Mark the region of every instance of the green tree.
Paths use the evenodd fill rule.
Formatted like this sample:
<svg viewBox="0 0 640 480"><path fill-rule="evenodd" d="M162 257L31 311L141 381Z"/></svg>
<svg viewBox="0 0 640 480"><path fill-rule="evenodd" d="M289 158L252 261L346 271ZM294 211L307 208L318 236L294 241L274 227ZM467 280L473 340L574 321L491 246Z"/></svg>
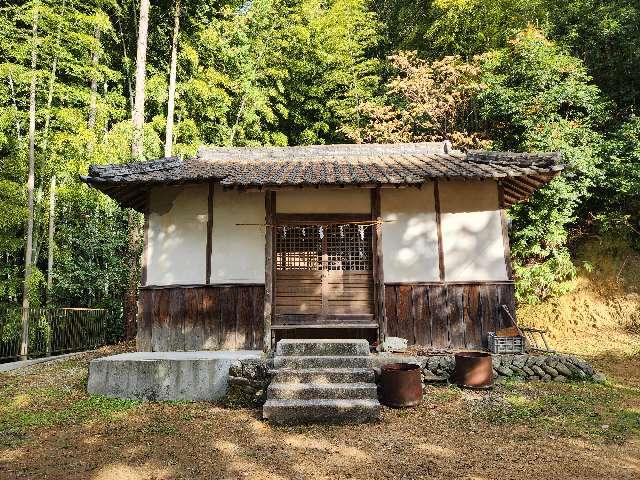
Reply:
<svg viewBox="0 0 640 480"><path fill-rule="evenodd" d="M387 51L396 49L416 50L421 57L433 60L449 55L459 55L468 61L476 55L505 46L510 38L530 24L543 26L547 20L547 10L543 0L497 0L493 1L473 0L429 0L422 2L403 0L373 0L373 8L381 17L386 19L385 25L386 45Z"/></svg>
<svg viewBox="0 0 640 480"><path fill-rule="evenodd" d="M46 0L37 1L38 14L37 59L35 72L34 203L34 226L32 256L35 276L28 282L32 306L43 301L43 273L47 268L45 251L54 245L47 245L48 209L46 192L54 175L60 180L62 197L58 205L63 214L57 216L62 228L55 235L55 252L62 259L75 258L75 268L65 268L65 260L53 267L56 272L54 286L69 285L82 269L93 268L97 278L108 273L83 262L83 256L76 256L77 242L82 245L95 238L95 232L80 229L87 223L87 213L73 206L82 203L87 195L97 196L78 183L78 174L86 172L89 162L101 159L95 154L106 149L94 147L102 143L113 122L123 118L125 102L120 92L120 74L111 67L112 56L108 48L115 37L108 12L116 5L108 0L84 1L66 0L62 3ZM35 3L10 2L0 9L0 132L0 154L4 158L0 167L0 248L2 252L0 260L0 303L18 303L24 260L24 239L26 211L27 145L26 131L31 73L31 22L26 22ZM94 290L94 296L75 296L67 289L58 288L53 296L55 306L86 306L101 304L113 294L97 281L84 287ZM125 264L113 253L119 249L112 246L119 237L109 233L113 240L109 254L119 266L113 272L123 271ZM94 219L106 230L115 225L112 214ZM69 236L64 224L72 218L77 222L76 231ZM111 205L111 209L119 210L111 200L102 199Z"/></svg>
<svg viewBox="0 0 640 480"><path fill-rule="evenodd" d="M615 235L625 234L627 238L636 248L640 250L640 118L633 115L607 138L604 148L603 178L595 188L593 198L586 206L586 210L593 215L606 231Z"/></svg>
<svg viewBox="0 0 640 480"><path fill-rule="evenodd" d="M475 107L475 98L483 87L480 76L481 70L479 66L465 62L458 56L452 56L431 62L418 58L415 52L402 52L389 58L396 75L389 79L383 94L378 98L363 102L355 108L359 121L343 125L342 130L348 137L357 142L375 142L380 143L437 141L450 140L458 147L468 147L477 148L486 146L487 142L477 130L478 125Z"/></svg>
<svg viewBox="0 0 640 480"><path fill-rule="evenodd" d="M562 48L549 40L538 30L530 28L517 35L506 48L487 54L480 60L485 88L478 97L481 117L496 149L523 151L561 151L567 166L566 172L535 194L529 202L514 206L511 211L513 219L512 246L516 275L522 280L518 285L520 298L532 299L554 293L554 289L560 286L559 282L573 273L567 249L568 226L577 220L580 209L602 177L601 147L603 139L599 131L606 117L608 105L597 86L593 84L582 61L570 55Z"/></svg>

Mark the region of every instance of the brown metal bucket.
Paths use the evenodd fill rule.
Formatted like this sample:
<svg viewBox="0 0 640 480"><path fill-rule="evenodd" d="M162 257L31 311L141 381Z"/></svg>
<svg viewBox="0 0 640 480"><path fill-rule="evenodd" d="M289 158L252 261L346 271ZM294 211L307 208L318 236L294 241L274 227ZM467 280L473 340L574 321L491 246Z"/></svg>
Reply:
<svg viewBox="0 0 640 480"><path fill-rule="evenodd" d="M422 387L421 369L419 365L403 363L385 364L381 369L380 383L381 389L381 401L384 405L397 408L417 406L421 403L423 394Z"/></svg>
<svg viewBox="0 0 640 480"><path fill-rule="evenodd" d="M461 387L477 389L488 389L493 387L493 377L492 358L490 353L486 352L471 351L469 352L460 352L455 354L455 380L457 385Z"/></svg>

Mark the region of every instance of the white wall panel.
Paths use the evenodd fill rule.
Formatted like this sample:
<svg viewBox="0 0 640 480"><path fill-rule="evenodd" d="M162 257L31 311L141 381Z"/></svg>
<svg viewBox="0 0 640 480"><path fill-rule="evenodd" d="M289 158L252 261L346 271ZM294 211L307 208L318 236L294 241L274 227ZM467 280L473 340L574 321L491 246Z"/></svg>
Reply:
<svg viewBox="0 0 640 480"><path fill-rule="evenodd" d="M508 279L504 255L504 248L497 185L495 181L476 182L448 181L439 182L442 230L444 253L445 281L478 281L489 280L496 281Z"/></svg>
<svg viewBox="0 0 640 480"><path fill-rule="evenodd" d="M439 277L437 233L433 184L426 184L423 188L387 189L381 189L381 213L384 220L391 222L383 224L382 237L384 282L405 282L438 281Z"/></svg>
<svg viewBox="0 0 640 480"><path fill-rule="evenodd" d="M208 212L207 206L208 184L175 187L160 187L152 189L150 197L150 210L148 226L147 261L147 285L201 284L205 283L206 261L206 232Z"/></svg>
<svg viewBox="0 0 640 480"><path fill-rule="evenodd" d="M297 190L285 190L276 192L276 209L278 213L364 213L369 214L371 210L370 195L370 190L357 188L333 189L322 189L306 188Z"/></svg>
<svg viewBox="0 0 640 480"><path fill-rule="evenodd" d="M234 190L224 191L220 185L216 185L214 190L213 211L212 260L212 276L211 283L265 283L265 230L263 226L245 226L236 224L247 223L263 225L265 221L265 192L239 192Z"/></svg>

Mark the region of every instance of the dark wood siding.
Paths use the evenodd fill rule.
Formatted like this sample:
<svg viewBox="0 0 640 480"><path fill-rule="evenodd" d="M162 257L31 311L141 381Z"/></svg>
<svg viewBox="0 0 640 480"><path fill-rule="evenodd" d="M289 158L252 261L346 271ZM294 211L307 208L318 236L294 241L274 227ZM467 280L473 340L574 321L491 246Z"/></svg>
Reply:
<svg viewBox="0 0 640 480"><path fill-rule="evenodd" d="M410 343L440 349L487 348L487 332L509 326L509 321L502 313L501 305L507 305L510 311L515 315L514 284L501 282L481 282L464 284L385 284L385 305L388 329L387 336L405 337Z"/></svg>
<svg viewBox="0 0 640 480"><path fill-rule="evenodd" d="M172 287L140 289L140 305L141 309L138 321L138 351L177 351L225 349L229 350L248 349L263 349L263 337L264 285L226 285L224 286Z"/></svg>

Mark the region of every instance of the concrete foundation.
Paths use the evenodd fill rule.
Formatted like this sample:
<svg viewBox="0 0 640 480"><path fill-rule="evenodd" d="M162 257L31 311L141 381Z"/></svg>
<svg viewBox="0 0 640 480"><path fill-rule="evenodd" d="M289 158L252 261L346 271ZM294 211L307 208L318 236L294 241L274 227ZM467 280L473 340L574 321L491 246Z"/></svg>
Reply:
<svg viewBox="0 0 640 480"><path fill-rule="evenodd" d="M248 359L258 359L262 357L262 351L196 351L194 352L138 352L121 354L92 360L89 367L88 393L126 399L155 401L172 400L195 401L213 401L222 398L227 391L229 367L234 361Z"/></svg>

